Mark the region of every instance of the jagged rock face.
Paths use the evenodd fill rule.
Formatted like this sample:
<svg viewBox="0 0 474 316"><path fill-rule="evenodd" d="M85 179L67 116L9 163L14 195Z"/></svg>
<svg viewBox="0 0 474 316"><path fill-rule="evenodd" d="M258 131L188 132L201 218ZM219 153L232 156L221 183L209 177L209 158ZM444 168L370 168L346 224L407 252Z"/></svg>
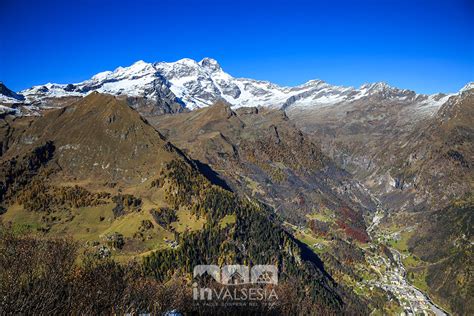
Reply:
<svg viewBox="0 0 474 316"><path fill-rule="evenodd" d="M363 176L371 172L374 166L373 157L376 151L385 148L386 144L401 136L411 132L418 123L432 116L441 105L448 100L448 96L427 97L414 97L411 93L407 93L407 98L415 98L411 100L387 99L383 97L385 88L379 93L375 93L366 98L336 105L323 107L291 108L287 109L288 116L294 121L297 126L305 132L313 134L322 140L323 150L333 158L342 166L350 171ZM414 99L417 103L412 103Z"/></svg>
<svg viewBox="0 0 474 316"><path fill-rule="evenodd" d="M413 103L389 99L383 96L385 89L368 99L319 109L295 109L287 111L288 115L302 130L315 135L321 139L323 150L345 168L350 171L379 197L389 210L418 210L445 205L451 199L471 190L472 171L465 166L472 165L472 145L473 131L471 127L473 120L472 109L473 105L472 92L468 85L457 94L448 96L434 95L425 100L418 96L408 94L406 98L420 103Z"/></svg>
<svg viewBox="0 0 474 316"><path fill-rule="evenodd" d="M474 89L470 89L450 98L438 111L435 116L417 125L415 129L408 135L395 141L376 157L380 162L388 167L387 162L391 161L388 171L399 184L392 189L388 197L394 194L407 195L412 199L405 199L405 204L410 203L413 209L438 209L448 205L453 199L461 197L465 194L473 191L474 175L472 167L474 163L474 129L472 123L474 119ZM406 210L411 208L403 206Z"/></svg>

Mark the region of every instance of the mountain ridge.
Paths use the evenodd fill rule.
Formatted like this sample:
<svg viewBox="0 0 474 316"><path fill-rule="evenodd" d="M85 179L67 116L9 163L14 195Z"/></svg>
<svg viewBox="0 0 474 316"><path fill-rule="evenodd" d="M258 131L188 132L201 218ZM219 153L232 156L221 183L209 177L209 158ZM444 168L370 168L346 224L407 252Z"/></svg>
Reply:
<svg viewBox="0 0 474 316"><path fill-rule="evenodd" d="M268 81L245 78L236 78L225 72L216 60L206 57L200 61L184 58L174 62L160 62L150 63L140 60L127 67L118 67L114 70L101 72L84 81L78 83L60 84L50 83L39 85L20 91L19 95L24 96L26 105L50 105L47 99L75 98L84 96L93 91L129 98L138 98L150 108L163 105L153 104L165 99L165 110L159 110L164 113L177 112L210 106L220 99L227 101L234 108L249 106L258 106L285 109L289 108L322 107L345 103L355 102L362 99L373 98L388 99L408 104L413 104L424 109L428 108L431 113L443 104L451 94L417 94L415 91L393 87L384 82L366 83L357 88L333 85L317 79L295 86L281 86ZM470 88L468 83L463 89Z"/></svg>

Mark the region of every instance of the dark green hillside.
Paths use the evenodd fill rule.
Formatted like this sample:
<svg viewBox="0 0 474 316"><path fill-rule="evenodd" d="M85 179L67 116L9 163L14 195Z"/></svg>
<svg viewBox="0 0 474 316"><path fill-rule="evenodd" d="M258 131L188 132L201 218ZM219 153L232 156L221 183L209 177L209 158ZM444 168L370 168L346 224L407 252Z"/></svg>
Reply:
<svg viewBox="0 0 474 316"><path fill-rule="evenodd" d="M315 307L322 311L340 312L344 310L363 314L367 312L362 304L358 306L354 298L338 289L337 285L325 271L319 258L313 253L310 257L306 254L309 250L293 239L282 227L272 210L253 200L245 200L228 191L211 184L191 167L183 162L174 161L168 164L159 182L166 182L169 186L166 199L173 202L174 207L190 207L197 216L207 218L204 230L179 235L179 248L155 252L144 259L146 272L160 280L167 280L178 271L191 273L196 264L245 264L249 265L262 264L273 264L279 267L281 280L296 280L300 299L310 300ZM220 222L228 215L236 216L235 223L222 228ZM188 197L180 200L179 197Z"/></svg>

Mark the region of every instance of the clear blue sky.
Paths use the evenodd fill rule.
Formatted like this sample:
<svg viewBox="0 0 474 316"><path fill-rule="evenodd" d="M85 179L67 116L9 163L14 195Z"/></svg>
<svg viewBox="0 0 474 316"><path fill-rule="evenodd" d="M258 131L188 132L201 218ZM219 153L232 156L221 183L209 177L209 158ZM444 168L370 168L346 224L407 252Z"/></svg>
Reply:
<svg viewBox="0 0 474 316"><path fill-rule="evenodd" d="M98 72L132 64L135 60L156 61L173 61L186 57L199 60L207 56L217 59L225 70L234 76L269 80L282 85L294 85L318 78L334 84L358 86L364 82L385 81L392 85L425 93L458 91L467 81L474 81L474 0L350 1L257 1L178 1L113 1L109 0L49 1L0 0L0 80L12 89L17 91L33 85L49 82L67 83L85 80Z"/></svg>

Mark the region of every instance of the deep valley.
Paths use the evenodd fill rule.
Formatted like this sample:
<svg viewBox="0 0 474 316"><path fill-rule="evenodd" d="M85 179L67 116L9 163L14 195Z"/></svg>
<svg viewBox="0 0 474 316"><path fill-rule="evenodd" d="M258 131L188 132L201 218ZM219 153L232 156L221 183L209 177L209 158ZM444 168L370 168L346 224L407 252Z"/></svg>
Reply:
<svg viewBox="0 0 474 316"><path fill-rule="evenodd" d="M279 272L278 301L272 305L236 306L219 313L359 315L473 315L473 285L474 85L469 83L457 93L426 95L380 83L366 84L358 88L334 86L317 79L295 87L282 87L268 82L229 76L214 59L206 58L198 62L186 58L173 63L139 63L98 74L81 83L38 85L17 93L0 84L0 279L0 314L45 313L56 308L74 313L142 313L163 314L174 310L187 315L218 312L210 307L195 306L192 298L193 268L198 265L277 265ZM41 303L28 301L27 296L44 291L51 295ZM82 303L79 292L96 293L109 291L110 297L92 294ZM56 279L58 288L45 285Z"/></svg>

